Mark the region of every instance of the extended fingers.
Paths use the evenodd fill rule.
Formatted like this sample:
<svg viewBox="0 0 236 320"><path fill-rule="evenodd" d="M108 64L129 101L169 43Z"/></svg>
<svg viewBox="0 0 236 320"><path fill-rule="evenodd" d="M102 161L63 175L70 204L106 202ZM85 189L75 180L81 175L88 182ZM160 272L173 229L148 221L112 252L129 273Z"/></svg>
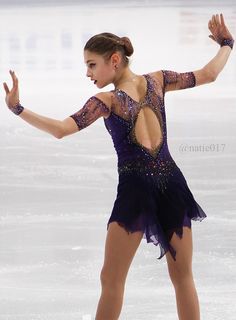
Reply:
<svg viewBox="0 0 236 320"><path fill-rule="evenodd" d="M217 23L216 15L212 15L212 24L214 25L218 24Z"/></svg>
<svg viewBox="0 0 236 320"><path fill-rule="evenodd" d="M6 83L4 82L3 85L6 93L7 95L10 91Z"/></svg>
<svg viewBox="0 0 236 320"><path fill-rule="evenodd" d="M213 27L212 25L212 21L210 19L208 23L208 28L209 28L211 32Z"/></svg>
<svg viewBox="0 0 236 320"><path fill-rule="evenodd" d="M208 25L208 26L211 31L215 28L217 23L215 15L212 15L212 18L209 20Z"/></svg>
<svg viewBox="0 0 236 320"><path fill-rule="evenodd" d="M219 15L220 14L212 15L211 21L210 19L208 26L210 25L212 27L217 27L221 25L225 26L225 23L224 18L222 13Z"/></svg>
<svg viewBox="0 0 236 320"><path fill-rule="evenodd" d="M16 76L14 71L10 70L9 72L10 72L13 82L13 87L15 90L18 86L18 80Z"/></svg>
<svg viewBox="0 0 236 320"><path fill-rule="evenodd" d="M216 25L220 25L220 21L219 14L216 14L215 17L215 21Z"/></svg>
<svg viewBox="0 0 236 320"><path fill-rule="evenodd" d="M222 12L220 15L221 21L221 23L224 27L225 25L225 23L224 18Z"/></svg>
<svg viewBox="0 0 236 320"><path fill-rule="evenodd" d="M219 16L217 13L216 15L212 15L212 17L210 21L211 21L211 26L213 27L217 27L220 23Z"/></svg>
<svg viewBox="0 0 236 320"><path fill-rule="evenodd" d="M209 20L208 25L209 30L213 33L218 32L222 27L225 28L226 28L224 21L224 18L222 13L219 15L220 14L212 15L212 18Z"/></svg>

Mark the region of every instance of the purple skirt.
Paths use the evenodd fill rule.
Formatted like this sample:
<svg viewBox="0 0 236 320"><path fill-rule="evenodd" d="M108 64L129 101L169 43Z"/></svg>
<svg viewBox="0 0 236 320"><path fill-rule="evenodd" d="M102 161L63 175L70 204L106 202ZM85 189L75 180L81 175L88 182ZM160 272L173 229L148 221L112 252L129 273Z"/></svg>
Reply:
<svg viewBox="0 0 236 320"><path fill-rule="evenodd" d="M164 189L158 188L158 177L141 175L136 172L131 172L128 174L119 174L119 181L117 189L117 196L107 226L107 230L110 223L115 221L129 233L139 231L143 231L143 237L148 243L151 242L155 245L160 247L160 255L157 259L161 259L168 250L170 252L174 260L176 260L176 250L171 246L170 241L174 232L181 238L183 233L183 226L191 227L191 220L196 220L200 221L207 217L203 210L195 200L180 169L176 166L173 173L169 178Z"/></svg>

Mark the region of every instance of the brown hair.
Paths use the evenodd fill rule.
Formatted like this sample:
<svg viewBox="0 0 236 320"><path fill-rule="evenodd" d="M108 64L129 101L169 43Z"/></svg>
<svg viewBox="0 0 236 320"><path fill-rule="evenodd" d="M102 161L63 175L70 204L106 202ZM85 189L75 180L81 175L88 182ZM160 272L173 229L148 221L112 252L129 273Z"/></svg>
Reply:
<svg viewBox="0 0 236 320"><path fill-rule="evenodd" d="M118 51L121 52L123 60L124 65L126 66L130 63L128 57L132 55L134 51L133 47L129 38L127 37L119 37L114 34L110 33L100 33L90 38L85 45L84 50L87 50L101 55L107 60L111 57L113 53Z"/></svg>

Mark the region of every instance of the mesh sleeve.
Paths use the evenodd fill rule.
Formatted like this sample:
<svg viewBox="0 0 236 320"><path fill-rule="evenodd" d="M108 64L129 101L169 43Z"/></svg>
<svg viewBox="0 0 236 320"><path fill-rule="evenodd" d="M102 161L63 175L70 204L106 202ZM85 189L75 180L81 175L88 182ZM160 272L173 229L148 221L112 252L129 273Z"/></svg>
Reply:
<svg viewBox="0 0 236 320"><path fill-rule="evenodd" d="M164 92L166 91L175 90L179 90L183 89L190 88L194 87L196 84L196 80L195 76L193 72L188 72L180 73L168 70L161 70L163 74L163 88Z"/></svg>
<svg viewBox="0 0 236 320"><path fill-rule="evenodd" d="M78 111L70 116L75 121L77 125L79 130L81 130L85 128L91 124L96 120L102 116L104 116L108 115L110 111L108 106L101 100L95 96L91 96L93 97L89 98L82 108Z"/></svg>

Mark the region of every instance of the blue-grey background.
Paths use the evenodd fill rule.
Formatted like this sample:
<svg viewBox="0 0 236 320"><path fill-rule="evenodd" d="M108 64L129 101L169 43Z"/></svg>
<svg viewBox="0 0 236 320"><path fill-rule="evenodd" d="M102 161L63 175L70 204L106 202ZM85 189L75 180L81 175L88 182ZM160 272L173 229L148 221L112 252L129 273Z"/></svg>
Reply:
<svg viewBox="0 0 236 320"><path fill-rule="evenodd" d="M100 272L103 262L106 227L115 198L117 185L116 156L111 140L101 118L83 131L60 140L32 127L9 111L4 102L5 95L2 87L0 91L0 320L58 320L93 320L100 294ZM62 120L80 109L89 97L99 91L87 77L83 56L83 45L93 34L107 31L131 38L135 50L131 60L131 67L134 72L141 74L163 69L168 69L181 72L200 69L217 54L218 46L209 38L208 21L213 14L223 12L230 31L236 36L236 1L177 1L19 1L0 1L0 82L11 84L9 69L14 69L19 79L21 103L27 108L42 115ZM208 216L203 222L193 222L193 238L194 244L193 269L201 307L202 320L234 320L236 312L236 248L235 232L236 228L235 208L236 174L235 158L236 144L236 72L235 51L215 83L191 89L166 93L166 110L169 146L172 155L184 174L193 194ZM174 290L168 276L166 259L158 260L159 248L142 240L128 275L121 320L173 320L177 319Z"/></svg>

